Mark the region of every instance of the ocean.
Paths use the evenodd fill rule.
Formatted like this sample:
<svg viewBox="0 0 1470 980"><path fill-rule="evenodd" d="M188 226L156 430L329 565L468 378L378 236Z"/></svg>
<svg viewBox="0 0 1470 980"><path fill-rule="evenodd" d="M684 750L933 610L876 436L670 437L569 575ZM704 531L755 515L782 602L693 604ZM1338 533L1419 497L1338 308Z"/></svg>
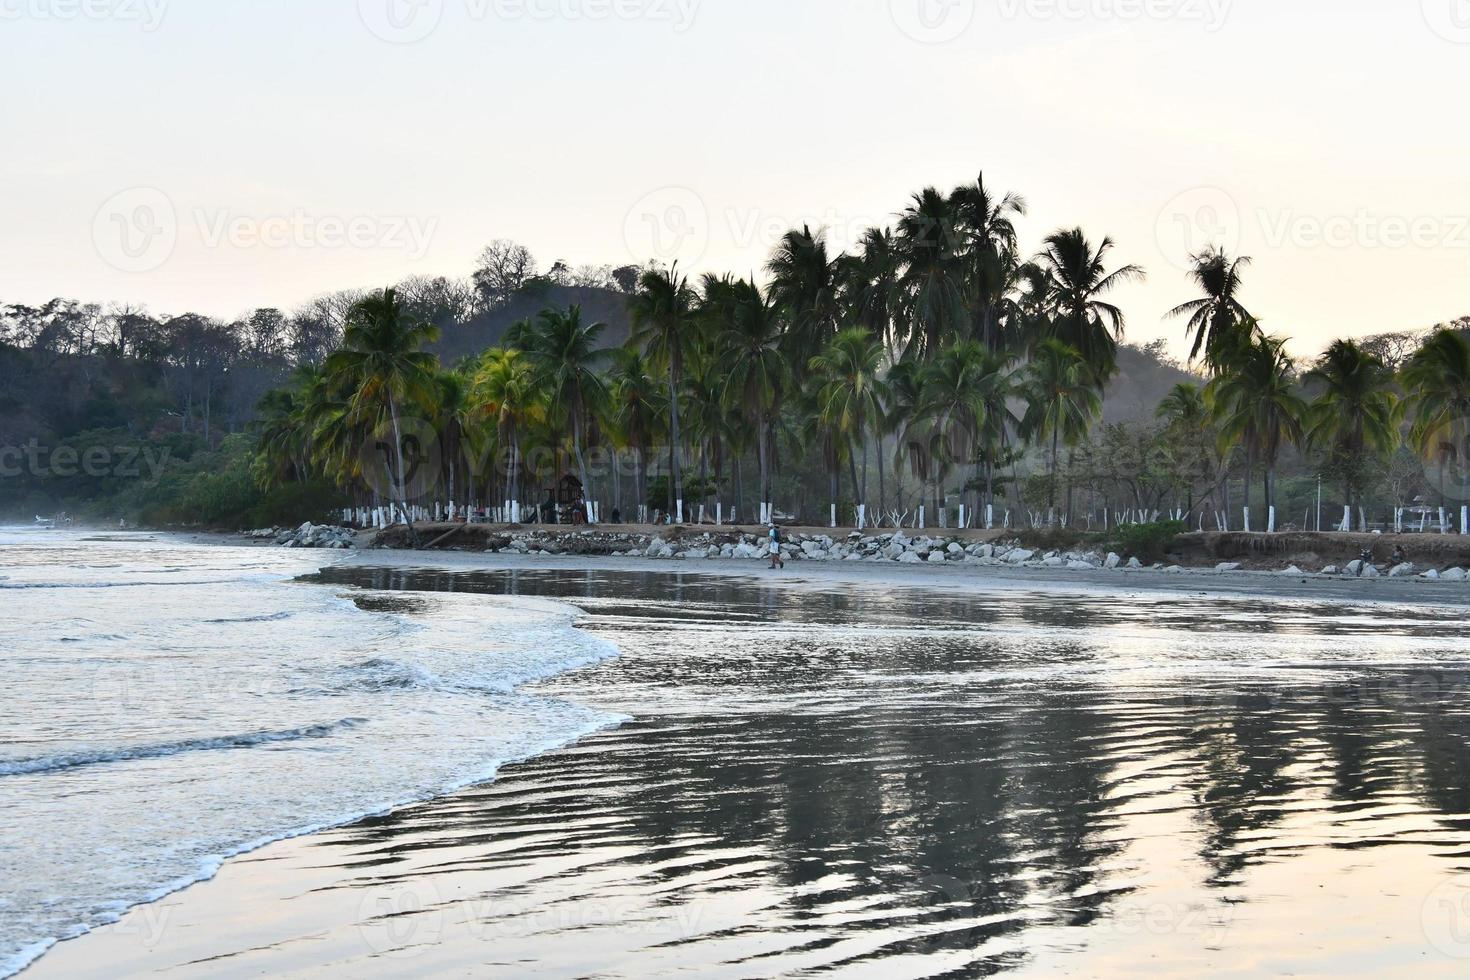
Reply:
<svg viewBox="0 0 1470 980"><path fill-rule="evenodd" d="M268 843L343 823L492 779L501 767L619 724L622 716L558 698L519 693L521 685L616 656L615 647L574 628L575 608L545 599L446 595L401 596L297 581L333 557L265 549L201 546L149 534L0 528L0 667L6 679L0 741L0 976L12 975L57 942L116 919L129 908L210 877L225 859Z"/></svg>

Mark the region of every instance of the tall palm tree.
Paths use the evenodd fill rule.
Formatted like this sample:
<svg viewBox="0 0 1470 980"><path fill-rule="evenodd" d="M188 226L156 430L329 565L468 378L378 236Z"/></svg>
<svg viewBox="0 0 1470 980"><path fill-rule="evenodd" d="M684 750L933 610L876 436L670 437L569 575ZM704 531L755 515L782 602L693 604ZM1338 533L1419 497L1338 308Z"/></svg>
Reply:
<svg viewBox="0 0 1470 980"><path fill-rule="evenodd" d="M894 460L895 470L906 464L921 484L919 504L924 504L924 493L933 485L934 495L937 500L942 473L937 446L936 428L927 412L928 400L924 365L915 359L905 359L893 365L885 378L888 392L887 411L884 427L898 437Z"/></svg>
<svg viewBox="0 0 1470 980"><path fill-rule="evenodd" d="M415 405L426 411L433 403L436 391L433 382L438 358L420 348L438 337L438 330L432 324L411 318L392 287L373 293L354 303L345 316L342 346L326 359L325 373L354 388L351 403L353 414L375 424L386 416L391 425L394 446L389 461L394 469L391 489L394 502L408 528L415 548L419 540L408 505L401 414L402 408Z"/></svg>
<svg viewBox="0 0 1470 980"><path fill-rule="evenodd" d="M754 434L759 468L761 521L770 520L773 507L772 476L775 418L790 375L790 363L786 350L788 335L786 325L775 304L755 283L743 279L730 284L728 288L706 297L706 304L719 327L716 342L722 360L727 366L725 389L727 396L736 402Z"/></svg>
<svg viewBox="0 0 1470 980"><path fill-rule="evenodd" d="M603 323L584 324L580 306L574 305L565 311L547 309L538 316L535 329L526 337L527 354L534 369L540 376L551 405L556 412L570 422L573 452L585 498L590 503L594 498L584 451L592 406L600 404L606 396L605 382L598 369L609 353L597 344L607 326Z"/></svg>
<svg viewBox="0 0 1470 980"><path fill-rule="evenodd" d="M670 423L670 474L671 510L682 514L684 503L681 459L682 445L679 406L686 354L694 343L697 326L699 297L686 278L680 275L676 263L669 271L649 270L640 277L637 291L630 297L629 308L634 328L629 342L638 346L667 370Z"/></svg>
<svg viewBox="0 0 1470 980"><path fill-rule="evenodd" d="M1222 447L1242 442L1246 449L1246 500L1249 507L1249 488L1255 460L1260 459L1264 469L1265 504L1268 510L1275 506L1275 471L1280 452L1286 442L1300 442L1304 432L1302 420L1306 412L1306 404L1297 392L1294 366L1286 352L1284 339L1257 336L1258 328L1252 323L1250 330L1251 340L1243 343L1228 354L1222 371L1210 384L1208 392L1218 420Z"/></svg>
<svg viewBox="0 0 1470 980"><path fill-rule="evenodd" d="M1444 469L1458 450L1454 440L1455 427L1470 416L1470 342L1464 334L1450 329L1442 329L1435 332L1406 363L1402 372L1403 383L1413 405L1410 438L1423 459L1439 464L1442 504L1447 498Z"/></svg>
<svg viewBox="0 0 1470 980"><path fill-rule="evenodd" d="M1304 380L1322 387L1306 414L1305 437L1308 443L1325 450L1347 465L1344 478L1348 507L1356 509L1360 481L1357 472L1361 464L1375 459L1380 460L1398 448L1402 418L1401 405L1394 389L1394 374L1381 359L1368 353L1354 341L1338 340L1326 351Z"/></svg>
<svg viewBox="0 0 1470 980"><path fill-rule="evenodd" d="M974 340L962 340L940 351L925 373L928 413L934 420L941 450L951 466L974 466L977 485L980 476L982 446L988 430L992 432L991 411L1002 408L1005 397L1001 392L1008 380L1001 357L991 352L984 343ZM974 510L978 512L978 485Z"/></svg>
<svg viewBox="0 0 1470 980"><path fill-rule="evenodd" d="M950 198L957 215L957 227L965 240L968 281L967 289L979 338L993 351L1002 347L1001 322L1007 295L1014 281L1018 264L1018 237L1014 220L1026 214L1026 203L1019 195L1008 193L996 196L987 186L982 172L975 183L958 187Z"/></svg>
<svg viewBox="0 0 1470 980"><path fill-rule="evenodd" d="M1125 318L1121 309L1102 298L1119 286L1144 279L1144 271L1137 265L1127 265L1111 271L1106 268L1106 259L1115 242L1106 237L1095 249L1079 227L1056 232L1045 239L1044 249L1038 260L1048 279L1052 309L1051 335L1079 353L1090 370L1095 385L1100 388L1116 373L1117 348L1125 330Z"/></svg>
<svg viewBox="0 0 1470 980"><path fill-rule="evenodd" d="M1206 365L1216 369L1228 354L1250 337L1241 337L1242 329L1248 332L1255 327L1255 320L1240 301L1242 268L1251 263L1250 257L1244 256L1232 261L1224 250L1213 246L1193 257L1189 278L1204 293L1201 297L1178 306L1166 314L1171 317L1187 316L1186 333L1194 339L1189 359L1194 362L1203 352Z"/></svg>
<svg viewBox="0 0 1470 980"><path fill-rule="evenodd" d="M813 232L809 225L784 234L765 267L770 279L768 290L771 298L787 319L787 343L796 362L803 363L818 352L837 332L840 284L839 262L830 257L824 231Z"/></svg>
<svg viewBox="0 0 1470 980"><path fill-rule="evenodd" d="M521 476L523 440L528 429L544 412L542 395L530 362L522 351L511 349L491 349L483 355L473 377L472 400L478 405L481 416L491 423L501 451L505 456L504 483L507 521L519 521L521 505Z"/></svg>
<svg viewBox="0 0 1470 980"><path fill-rule="evenodd" d="M1026 386L1027 410L1022 425L1035 442L1050 442L1048 510L1055 513L1060 444L1075 445L1085 437L1093 422L1101 414L1102 404L1096 383L1095 368L1079 351L1056 339L1047 339L1038 344L1030 362Z"/></svg>
<svg viewBox="0 0 1470 980"><path fill-rule="evenodd" d="M612 351L613 365L609 377L609 416L624 445L632 450L634 455L634 480L638 509L648 504L647 464L654 435L666 410L666 396L662 395L643 354L635 349L622 348Z"/></svg>
<svg viewBox="0 0 1470 980"><path fill-rule="evenodd" d="M932 187L915 194L908 208L899 216L896 235L904 266L900 287L901 297L900 318L904 323L906 356L921 356L934 353L942 346L946 337L968 332L968 312L965 293L966 276L963 261L964 236L955 200Z"/></svg>
<svg viewBox="0 0 1470 980"><path fill-rule="evenodd" d="M473 496L473 492L461 494L460 475L468 476L466 461L466 450L471 439L473 406L470 396L470 378L458 370L439 372L435 378L437 389L433 421L441 439L442 451L442 464L445 470L448 502L467 505Z"/></svg>
<svg viewBox="0 0 1470 980"><path fill-rule="evenodd" d="M847 323L869 329L890 352L897 346L896 323L900 299L899 282L902 262L897 241L890 230L873 228L863 233L857 254L839 258L840 302Z"/></svg>
<svg viewBox="0 0 1470 980"><path fill-rule="evenodd" d="M819 386L816 409L818 419L838 446L846 446L851 467L854 501L866 511L867 505L868 464L867 433L875 424L882 407L885 391L880 375L884 357L884 344L871 332L861 326L840 331L821 353L811 359L808 366ZM859 482L853 449L861 446L862 478ZM836 506L835 489L831 505Z"/></svg>

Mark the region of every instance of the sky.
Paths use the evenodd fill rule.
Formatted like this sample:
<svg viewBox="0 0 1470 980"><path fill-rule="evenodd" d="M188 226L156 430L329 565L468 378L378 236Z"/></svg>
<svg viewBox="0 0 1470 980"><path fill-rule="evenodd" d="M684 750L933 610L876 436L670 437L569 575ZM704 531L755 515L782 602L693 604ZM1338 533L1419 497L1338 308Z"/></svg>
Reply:
<svg viewBox="0 0 1470 980"><path fill-rule="evenodd" d="M1028 251L1061 226L1115 240L1114 262L1143 265L1149 277L1118 292L1132 342L1165 338L1182 353L1182 325L1166 312L1196 294L1184 276L1188 254L1212 242L1252 258L1244 298L1263 324L1306 357L1338 337L1423 328L1470 313L1470 132L1459 106L1470 87L1470 0L0 0L0 302L38 303L55 296L232 317L258 306L292 307L329 290L386 285L408 275L466 275L489 240L515 239L547 266L679 261L689 272L759 273L774 242L792 225L824 225L835 248L893 217L916 191L976 180L1026 197L1021 237Z"/></svg>

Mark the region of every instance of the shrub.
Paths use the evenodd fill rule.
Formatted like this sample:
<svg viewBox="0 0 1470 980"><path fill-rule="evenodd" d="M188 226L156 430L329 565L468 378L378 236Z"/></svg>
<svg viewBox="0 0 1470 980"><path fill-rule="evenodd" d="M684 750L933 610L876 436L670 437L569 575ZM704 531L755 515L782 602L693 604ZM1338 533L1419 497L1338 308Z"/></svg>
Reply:
<svg viewBox="0 0 1470 980"><path fill-rule="evenodd" d="M1185 522L1172 520L1146 524L1126 525L1115 529L1112 541L1113 547L1126 556L1135 557L1142 561L1156 561L1162 559L1180 535L1189 531Z"/></svg>

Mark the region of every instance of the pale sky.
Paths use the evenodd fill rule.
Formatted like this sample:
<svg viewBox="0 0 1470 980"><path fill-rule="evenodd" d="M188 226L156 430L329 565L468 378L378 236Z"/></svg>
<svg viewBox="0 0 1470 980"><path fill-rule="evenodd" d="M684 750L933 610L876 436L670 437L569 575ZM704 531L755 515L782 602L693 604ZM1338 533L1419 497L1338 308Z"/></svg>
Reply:
<svg viewBox="0 0 1470 980"><path fill-rule="evenodd" d="M1145 265L1149 281L1119 293L1133 340L1182 339L1164 311L1193 295L1180 267L1187 252L1213 238L1254 257L1245 298L1271 332L1292 336L1299 355L1319 350L1334 337L1423 327L1470 312L1470 137L1461 110L1470 85L1470 0L10 0L0 0L0 121L7 138L0 159L0 302L38 303L55 295L233 317L255 306L291 307L322 291L387 284L409 274L465 275L485 242L508 237L529 246L541 262L616 264L679 257L690 271L758 271L773 241L792 223L827 224L837 245L891 216L926 184L948 189L984 171L991 186L1022 192L1032 207L1021 228L1028 248L1064 224L1116 239L1116 261Z"/></svg>

